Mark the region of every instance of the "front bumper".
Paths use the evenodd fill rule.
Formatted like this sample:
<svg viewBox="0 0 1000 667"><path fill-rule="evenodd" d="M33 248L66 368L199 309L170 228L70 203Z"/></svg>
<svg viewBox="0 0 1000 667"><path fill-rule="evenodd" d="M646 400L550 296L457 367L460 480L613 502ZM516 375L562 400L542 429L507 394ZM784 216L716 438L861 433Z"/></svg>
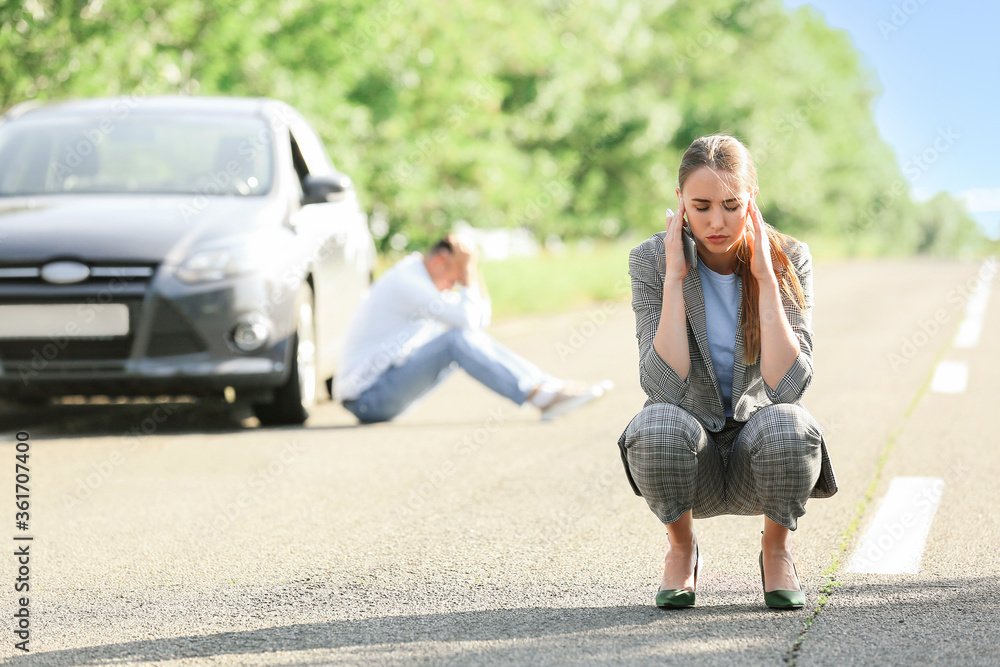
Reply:
<svg viewBox="0 0 1000 667"><path fill-rule="evenodd" d="M106 282L71 285L24 284L0 284L0 304L79 304L79 318L99 316L101 307L110 303L127 305L130 325L126 337L82 338L67 335L75 323L67 321L65 331L54 331L45 338L0 340L0 397L14 400L72 395L147 396L208 395L221 393L226 387L233 387L239 396L262 396L288 379L294 298L277 283L264 276L246 276L206 285L185 285L168 276L150 280L122 281L112 289ZM232 331L239 319L253 313L265 315L269 332L267 343L253 354L239 351L232 342Z"/></svg>
<svg viewBox="0 0 1000 667"><path fill-rule="evenodd" d="M15 368L13 373L6 368L0 378L0 397L16 400L30 398L75 395L144 396L199 396L220 394L228 387L233 387L241 397L248 393L257 397L282 384L288 376L283 363L264 359L233 359L221 362L160 362L145 360L127 364L124 370L68 372L63 370L36 372L29 365Z"/></svg>

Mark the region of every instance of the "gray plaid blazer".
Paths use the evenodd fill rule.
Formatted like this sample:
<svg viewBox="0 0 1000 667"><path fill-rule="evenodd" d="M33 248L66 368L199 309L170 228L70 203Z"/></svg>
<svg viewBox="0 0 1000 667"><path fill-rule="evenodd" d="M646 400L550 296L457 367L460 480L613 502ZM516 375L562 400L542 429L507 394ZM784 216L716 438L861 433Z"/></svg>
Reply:
<svg viewBox="0 0 1000 667"><path fill-rule="evenodd" d="M662 306L664 277L666 266L663 238L666 232L659 232L631 250L629 262L639 355L640 384L647 396L646 406L656 403L672 403L689 412L710 432L719 432L727 424L719 381L712 365L707 330L704 300L697 264L690 266L682 287L686 313L691 370L684 382L653 348L653 339L658 327ZM812 259L806 244L797 243L788 249L789 258L794 266L805 297L806 311L803 315L788 299L784 304L784 312L799 342L800 354L773 391L762 379L759 361L750 366L745 365L742 358L743 331L737 326L732 393L734 420L745 423L759 408L776 403L801 403L801 399L813 377L813 336L811 318L813 304ZM822 471L811 497L830 497L838 490L824 437L822 445ZM741 289L737 322L743 306ZM619 444L624 448L624 433Z"/></svg>

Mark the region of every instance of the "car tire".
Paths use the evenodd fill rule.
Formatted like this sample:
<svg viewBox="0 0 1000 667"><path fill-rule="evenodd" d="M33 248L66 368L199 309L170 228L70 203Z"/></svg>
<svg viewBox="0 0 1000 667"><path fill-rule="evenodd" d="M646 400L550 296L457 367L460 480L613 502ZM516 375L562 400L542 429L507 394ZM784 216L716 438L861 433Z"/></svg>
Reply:
<svg viewBox="0 0 1000 667"><path fill-rule="evenodd" d="M315 324L313 306L313 294L308 285L302 285L295 304L296 329L291 338L292 351L290 356L291 370L285 383L275 389L272 402L254 404L254 412L261 424L267 426L301 425L306 421L317 399L318 393Z"/></svg>

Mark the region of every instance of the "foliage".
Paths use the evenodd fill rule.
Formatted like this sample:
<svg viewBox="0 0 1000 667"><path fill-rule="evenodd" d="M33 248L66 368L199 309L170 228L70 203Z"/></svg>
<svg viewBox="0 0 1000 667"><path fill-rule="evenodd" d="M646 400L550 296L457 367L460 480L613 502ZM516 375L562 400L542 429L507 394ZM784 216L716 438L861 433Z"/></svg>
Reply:
<svg viewBox="0 0 1000 667"><path fill-rule="evenodd" d="M584 241L555 253L547 250L536 257L523 257L483 263L481 269L489 289L494 319L516 315L559 312L599 304L607 310L617 308L608 304L629 300L631 284L628 274L628 255L630 249L639 239L622 239L613 243Z"/></svg>
<svg viewBox="0 0 1000 667"><path fill-rule="evenodd" d="M528 226L539 237L616 237L630 230L643 235L661 228L664 207L674 204L678 158L693 138L722 130L746 140L758 160L764 217L787 233L841 238L846 248L879 246L897 251L946 252L975 246L982 240L972 219L946 194L916 206L891 151L878 136L870 106L878 91L845 34L831 29L808 7L790 13L779 0L650 0L640 3L617 0L474 1L254 0L24 0L0 6L0 108L22 101L100 95L178 93L277 97L292 103L317 125L336 163L362 187L365 203L375 211L383 249L420 246L462 218L477 226Z"/></svg>

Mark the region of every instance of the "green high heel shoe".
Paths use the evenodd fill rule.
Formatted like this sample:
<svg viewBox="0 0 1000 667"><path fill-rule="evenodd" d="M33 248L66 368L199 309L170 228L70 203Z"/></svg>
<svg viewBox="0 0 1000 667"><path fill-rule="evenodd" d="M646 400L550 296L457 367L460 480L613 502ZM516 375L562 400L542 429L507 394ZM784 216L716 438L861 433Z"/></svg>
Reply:
<svg viewBox="0 0 1000 667"><path fill-rule="evenodd" d="M765 604L770 608L777 609L793 609L802 608L805 603L805 596L802 590L797 591L779 590L767 592L764 576L763 559L763 555L761 550L759 559ZM793 562L793 571L800 589L801 585L798 579L797 572Z"/></svg>
<svg viewBox="0 0 1000 667"><path fill-rule="evenodd" d="M656 606L660 608L682 608L694 606L696 596L694 590L690 591L686 589L660 589L657 593L655 599ZM697 582L699 567L701 564L700 551L696 544L696 564L694 570L694 588L697 589Z"/></svg>

